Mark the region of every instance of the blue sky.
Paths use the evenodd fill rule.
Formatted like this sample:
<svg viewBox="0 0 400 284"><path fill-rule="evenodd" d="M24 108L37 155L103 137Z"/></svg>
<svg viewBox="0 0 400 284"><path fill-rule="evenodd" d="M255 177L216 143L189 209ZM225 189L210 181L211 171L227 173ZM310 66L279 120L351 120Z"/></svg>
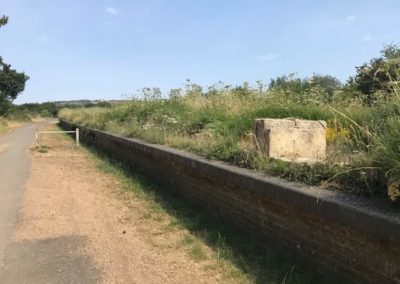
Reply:
<svg viewBox="0 0 400 284"><path fill-rule="evenodd" d="M296 73L300 76L308 76L314 73L331 74L344 81L355 72L355 67L378 55L384 44L400 42L400 24L399 20L400 0L339 0L333 1L313 0L283 0L279 1L235 0L37 0L0 0L0 13L10 16L9 24L0 29L0 55L9 63L30 76L25 92L17 99L15 103L78 99L120 99L122 94L132 94L143 87L160 87L163 91L182 86L188 78L195 82L205 86L221 81L232 84L239 84L244 81L254 84L258 79L268 83L270 79L283 74Z"/></svg>

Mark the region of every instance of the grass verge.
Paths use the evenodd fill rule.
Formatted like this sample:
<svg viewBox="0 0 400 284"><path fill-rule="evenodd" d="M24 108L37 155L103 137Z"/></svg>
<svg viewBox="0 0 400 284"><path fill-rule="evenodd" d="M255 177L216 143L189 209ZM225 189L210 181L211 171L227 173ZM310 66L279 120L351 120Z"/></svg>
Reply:
<svg viewBox="0 0 400 284"><path fill-rule="evenodd" d="M8 125L7 121L1 118L0 119L0 134L6 132L8 129Z"/></svg>

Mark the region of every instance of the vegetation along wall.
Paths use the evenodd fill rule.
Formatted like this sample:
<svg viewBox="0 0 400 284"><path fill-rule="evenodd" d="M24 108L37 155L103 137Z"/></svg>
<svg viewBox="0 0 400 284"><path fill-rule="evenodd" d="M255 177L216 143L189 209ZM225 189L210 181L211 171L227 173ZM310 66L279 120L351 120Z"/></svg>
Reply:
<svg viewBox="0 0 400 284"><path fill-rule="evenodd" d="M374 283L400 283L400 214L392 208L369 199L365 199L337 191L332 191L288 183L276 178L265 177L263 174L207 160L198 156L164 146L148 144L139 140L124 138L117 135L79 126L82 135L81 140L125 163L136 171L150 178L167 188L208 208L217 216L231 223L240 229L254 234L262 245L278 247L306 265L317 269L322 273L327 273L338 276L349 282ZM66 129L73 128L77 126L61 119L61 126Z"/></svg>

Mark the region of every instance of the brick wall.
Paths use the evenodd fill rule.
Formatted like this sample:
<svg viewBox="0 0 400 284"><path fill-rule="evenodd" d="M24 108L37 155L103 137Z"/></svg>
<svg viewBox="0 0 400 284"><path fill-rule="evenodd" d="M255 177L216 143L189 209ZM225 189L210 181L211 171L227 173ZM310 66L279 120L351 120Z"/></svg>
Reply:
<svg viewBox="0 0 400 284"><path fill-rule="evenodd" d="M340 277L343 281L365 283L400 283L400 212L390 207L369 199L365 199L343 193L289 183L276 178L266 177L261 173L226 165L220 162L207 160L196 155L164 146L149 144L139 140L124 138L120 136L79 126L82 141L122 161L138 172L152 179L156 182L210 209L213 213L241 229L253 233L262 245L266 244L278 247L305 265L326 273ZM60 125L67 129L77 126L61 120Z"/></svg>

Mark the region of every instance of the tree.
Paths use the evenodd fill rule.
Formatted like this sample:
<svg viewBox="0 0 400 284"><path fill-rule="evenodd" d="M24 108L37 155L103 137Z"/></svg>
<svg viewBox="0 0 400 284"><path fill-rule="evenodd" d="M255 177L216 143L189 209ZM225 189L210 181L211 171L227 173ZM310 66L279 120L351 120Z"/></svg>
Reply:
<svg viewBox="0 0 400 284"><path fill-rule="evenodd" d="M281 76L271 80L269 85L269 89L279 89L287 91L291 91L295 93L309 92L312 87L318 87L329 97L333 96L334 92L338 90L342 87L342 83L338 79L334 77L329 75L325 75L313 74L313 76L309 78L304 78L304 79L296 77L295 74L290 74L287 76Z"/></svg>
<svg viewBox="0 0 400 284"><path fill-rule="evenodd" d="M304 92L308 90L311 86L310 87L310 83L308 80L297 77L295 73L290 73L292 74L276 77L278 78L272 79L271 80L269 86L269 90L276 89L281 90L285 92L291 92L299 94Z"/></svg>
<svg viewBox="0 0 400 284"><path fill-rule="evenodd" d="M337 91L342 88L342 84L340 80L339 80L335 77L328 75L322 75L314 74L309 80L310 83L312 87L319 87L324 92L324 96L328 98L329 99L331 99L335 93Z"/></svg>
<svg viewBox="0 0 400 284"><path fill-rule="evenodd" d="M10 104L20 93L24 91L26 81L30 78L23 72L18 72L14 69L11 68L11 65L7 64L3 61L2 57L0 57L0 114L4 115Z"/></svg>
<svg viewBox="0 0 400 284"><path fill-rule="evenodd" d="M4 115L10 107L12 101L16 99L19 94L24 91L26 81L30 78L23 72L18 72L14 69L12 69L10 65L4 62L2 57L0 57L0 115ZM3 15L0 19L0 26L5 25L9 19Z"/></svg>
<svg viewBox="0 0 400 284"><path fill-rule="evenodd" d="M7 17L3 15L0 19L0 27L6 25L8 22L8 17Z"/></svg>
<svg viewBox="0 0 400 284"><path fill-rule="evenodd" d="M368 104L372 104L376 97L376 93L380 91L386 93L387 97L395 93L398 87L398 83L400 80L400 48L395 45L387 45L381 52L381 57L371 59L370 62L356 68L357 73L353 81L357 88L364 96L364 101Z"/></svg>

